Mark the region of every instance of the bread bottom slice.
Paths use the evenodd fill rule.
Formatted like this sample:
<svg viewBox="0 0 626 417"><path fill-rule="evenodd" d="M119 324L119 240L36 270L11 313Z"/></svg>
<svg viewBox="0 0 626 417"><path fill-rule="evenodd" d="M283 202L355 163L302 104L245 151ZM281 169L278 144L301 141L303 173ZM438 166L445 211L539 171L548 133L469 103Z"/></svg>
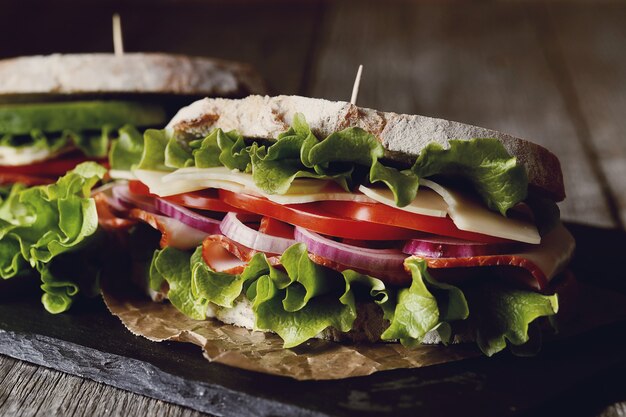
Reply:
<svg viewBox="0 0 626 417"><path fill-rule="evenodd" d="M319 333L315 338L344 343L369 343L382 342L381 335L389 326L389 321L384 319L382 309L374 303L357 303L357 316L351 330L347 332L342 332L337 329L330 327ZM223 323L253 330L257 330L255 326L255 317L250 300L243 295L233 302L233 307L228 308L209 303L207 314L207 319L215 319ZM440 344L442 341L437 331L432 331L427 333L421 343L426 344ZM466 331L454 336L452 343L474 342L474 338ZM396 339L383 342L397 342Z"/></svg>

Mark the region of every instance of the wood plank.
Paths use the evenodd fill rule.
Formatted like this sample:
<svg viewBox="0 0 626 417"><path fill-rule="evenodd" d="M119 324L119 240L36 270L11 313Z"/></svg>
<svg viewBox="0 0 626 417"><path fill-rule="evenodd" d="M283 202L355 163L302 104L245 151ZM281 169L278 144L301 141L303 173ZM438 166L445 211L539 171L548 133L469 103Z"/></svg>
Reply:
<svg viewBox="0 0 626 417"><path fill-rule="evenodd" d="M92 415L166 415L172 417L199 417L208 415L199 412L111 387L95 382L48 369L0 355L0 415L33 416L42 414L71 416Z"/></svg>
<svg viewBox="0 0 626 417"><path fill-rule="evenodd" d="M571 90L571 100L575 106L571 111L578 116L579 130L588 135L589 151L597 157L599 168L606 182L605 186L614 203L614 209L623 226L626 222L626 57L625 49L626 41L626 6L614 4L590 5L572 5L566 8L549 7L548 29L557 39L553 46L558 49L555 54L561 61L564 76L562 82Z"/></svg>
<svg viewBox="0 0 626 417"><path fill-rule="evenodd" d="M376 2L360 2L358 7L351 3L336 3L329 13L329 21L324 30L326 35L318 52L318 63L309 92L314 96L348 100L357 65L365 64L359 104L383 110L423 114L485 126L530 139L549 148L560 158L566 182L567 200L561 204L563 219L603 226L615 226L609 208L560 91L557 87L554 74L545 57L541 39L533 21L533 5L519 4L480 5L399 3L382 8Z"/></svg>

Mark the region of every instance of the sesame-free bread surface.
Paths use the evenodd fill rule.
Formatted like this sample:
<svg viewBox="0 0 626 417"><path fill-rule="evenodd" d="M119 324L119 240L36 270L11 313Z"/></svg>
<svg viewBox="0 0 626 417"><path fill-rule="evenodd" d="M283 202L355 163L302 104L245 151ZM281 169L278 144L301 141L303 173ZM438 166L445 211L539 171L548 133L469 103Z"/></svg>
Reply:
<svg viewBox="0 0 626 417"><path fill-rule="evenodd" d="M239 97L254 93L265 93L265 85L259 74L249 65L235 62L199 57L159 53L127 53L120 56L103 53L89 54L55 54L43 56L27 56L0 60L0 98L22 95L40 96L81 95L152 94Z"/></svg>

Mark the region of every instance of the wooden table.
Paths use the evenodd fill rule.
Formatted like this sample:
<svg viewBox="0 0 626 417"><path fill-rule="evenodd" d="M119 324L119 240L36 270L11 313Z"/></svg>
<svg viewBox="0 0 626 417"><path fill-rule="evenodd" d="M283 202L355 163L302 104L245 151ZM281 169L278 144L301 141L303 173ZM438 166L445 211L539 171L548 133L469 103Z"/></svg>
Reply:
<svg viewBox="0 0 626 417"><path fill-rule="evenodd" d="M600 227L624 229L626 215L626 2L502 2L473 4L448 2L444 4L413 2L312 2L268 3L259 1L206 3L190 1L113 4L105 1L89 3L60 1L39 5L35 14L33 4L2 5L1 55L10 56L57 52L110 51L110 16L113 11L121 11L127 51L165 51L230 58L251 62L267 77L273 92L348 100L358 63L365 66L358 104L383 110L423 114L485 126L530 139L545 146L558 155L562 163L568 198L561 206L563 219ZM200 413L48 369L0 356L0 415L30 416L42 413L68 415L131 415L138 414L184 416ZM626 415L626 403L606 404L600 416Z"/></svg>

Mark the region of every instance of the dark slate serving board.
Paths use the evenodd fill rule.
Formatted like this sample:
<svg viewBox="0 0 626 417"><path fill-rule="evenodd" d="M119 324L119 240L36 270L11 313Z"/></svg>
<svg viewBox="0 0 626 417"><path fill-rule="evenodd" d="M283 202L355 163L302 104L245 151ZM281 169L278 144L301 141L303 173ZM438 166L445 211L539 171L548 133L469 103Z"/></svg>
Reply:
<svg viewBox="0 0 626 417"><path fill-rule="evenodd" d="M496 416L519 415L595 415L606 405L626 398L626 321L606 326L577 337L547 343L538 358L517 358L505 353L492 358L479 358L420 369L388 371L364 377L333 381L300 381L249 372L206 361L197 347L178 343L153 343L130 334L115 317L109 315L100 299L77 304L70 313L54 316L47 314L40 305L37 297L16 294L4 285L0 288L0 353L212 414L230 416L275 415L321 416L404 416L423 415L434 416L467 415ZM602 286L626 293L626 278L620 257L626 247L626 233L571 225L579 243L578 255L573 266L581 279L588 282L593 279Z"/></svg>

